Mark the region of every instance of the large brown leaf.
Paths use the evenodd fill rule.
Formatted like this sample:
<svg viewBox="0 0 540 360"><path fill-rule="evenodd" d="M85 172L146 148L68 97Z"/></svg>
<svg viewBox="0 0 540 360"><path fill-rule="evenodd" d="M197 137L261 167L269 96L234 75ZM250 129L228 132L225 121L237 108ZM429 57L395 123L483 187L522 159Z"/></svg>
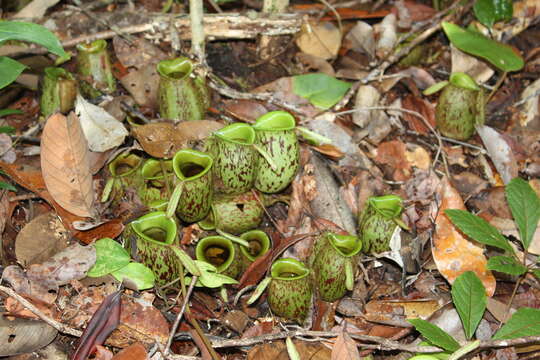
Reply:
<svg viewBox="0 0 540 360"><path fill-rule="evenodd" d="M345 331L341 331L335 342L333 347L331 356L331 360L360 360L360 355L355 342Z"/></svg>
<svg viewBox="0 0 540 360"><path fill-rule="evenodd" d="M461 197L457 191L449 182L446 178L443 178L439 191L441 200L442 200L435 219L436 229L433 239L432 250L433 258L440 273L452 284L458 276L467 271L473 271L479 278L482 282L486 290L487 296L493 296L496 285L496 280L491 271L487 269L487 259L483 253L484 249L478 245L466 239L452 223L444 212L447 209L456 209L465 210L465 206Z"/></svg>
<svg viewBox="0 0 540 360"><path fill-rule="evenodd" d="M43 131L41 142L41 165L44 181L49 192L56 202L65 209L74 214L81 216L93 217L94 195L87 143L76 115L72 112L66 117L60 114L54 114L48 119Z"/></svg>

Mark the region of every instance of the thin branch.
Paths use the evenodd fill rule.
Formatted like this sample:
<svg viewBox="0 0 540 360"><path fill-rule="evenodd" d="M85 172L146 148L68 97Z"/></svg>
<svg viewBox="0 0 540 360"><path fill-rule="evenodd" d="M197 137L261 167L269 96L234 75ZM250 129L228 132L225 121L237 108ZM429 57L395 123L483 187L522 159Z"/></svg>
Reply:
<svg viewBox="0 0 540 360"><path fill-rule="evenodd" d="M165 357L169 353L173 338L176 331L179 325L184 313L191 294L196 283L198 279L198 276L193 276L190 285L184 298L182 306L171 328L168 340L165 347Z"/></svg>
<svg viewBox="0 0 540 360"><path fill-rule="evenodd" d="M30 302L10 288L2 286L0 286L0 290L16 300L27 309L33 313L37 316L42 320L57 330L62 333L68 334L76 337L80 337L82 335L82 331L69 327L53 319L46 315Z"/></svg>

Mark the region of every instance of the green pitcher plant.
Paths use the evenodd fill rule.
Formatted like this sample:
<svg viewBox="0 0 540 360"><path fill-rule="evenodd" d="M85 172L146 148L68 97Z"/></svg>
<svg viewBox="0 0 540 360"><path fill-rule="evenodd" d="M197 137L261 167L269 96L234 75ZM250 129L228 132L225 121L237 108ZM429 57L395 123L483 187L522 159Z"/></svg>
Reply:
<svg viewBox="0 0 540 360"><path fill-rule="evenodd" d="M108 165L110 176L105 185L102 195L101 201L106 202L109 198L114 202L118 202L124 194L126 188L130 187L136 189L142 184L142 179L140 175L140 168L143 161L142 157L132 152L128 151L116 156Z"/></svg>
<svg viewBox="0 0 540 360"><path fill-rule="evenodd" d="M272 311L279 316L301 323L307 315L311 306L313 292L310 277L311 270L303 263L291 258L282 258L274 262L271 267L271 279L268 285L268 294L267 301Z"/></svg>
<svg viewBox="0 0 540 360"><path fill-rule="evenodd" d="M176 153L172 161L173 169L177 179L177 184L172 195L167 207L167 212L168 216L172 216L175 212L178 217L186 222L195 222L201 220L206 217L210 210L213 196L213 189L211 171L213 164L213 159L209 154L191 149L183 149Z"/></svg>
<svg viewBox="0 0 540 360"><path fill-rule="evenodd" d="M208 236L198 241L195 251L196 260L206 262L216 267L216 272L236 279L243 269L239 245L229 238L217 235L215 236Z"/></svg>
<svg viewBox="0 0 540 360"><path fill-rule="evenodd" d="M74 105L77 93L77 82L74 76L63 68L57 67L48 67L44 69L44 76L42 80L42 92L40 100L40 110L43 117L47 118L55 112L67 113L74 108Z"/></svg>
<svg viewBox="0 0 540 360"><path fill-rule="evenodd" d="M275 164L266 150L258 146L255 142L256 137L254 128L248 124L242 123L233 123L213 133L206 141L206 149L214 158L215 163L212 171L214 180L214 185L216 192L227 194L238 194L243 193L252 189L255 181L255 172L257 164L257 153L266 160L268 166L275 168Z"/></svg>
<svg viewBox="0 0 540 360"><path fill-rule="evenodd" d="M211 210L206 218L199 222L199 226L205 230L219 229L225 232L237 235L253 229L259 226L262 221L264 214L264 206L262 195L254 190L245 193L236 195L222 194L215 194L211 206Z"/></svg>
<svg viewBox="0 0 540 360"><path fill-rule="evenodd" d="M139 197L143 203L151 209L160 210L164 211L167 207L168 200L172 192L174 175L172 164L172 160L167 160L151 158L145 161L140 170L143 181L143 184L139 187L138 192Z"/></svg>
<svg viewBox="0 0 540 360"><path fill-rule="evenodd" d="M267 234L263 231L259 230L251 230L241 234L239 237L247 242L249 246L241 246L240 250L244 267L245 268L249 267L256 259L264 255L271 250L271 241Z"/></svg>
<svg viewBox="0 0 540 360"><path fill-rule="evenodd" d="M464 73L452 73L448 83L443 89L436 106L436 126L442 135L459 140L468 140L475 132L476 126L484 123L485 114L484 111L484 95L483 91L470 76Z"/></svg>
<svg viewBox="0 0 540 360"><path fill-rule="evenodd" d="M358 231L358 235L363 244L363 252L370 254L385 252L390 250L389 246L392 235L398 226L407 229L407 226L401 221L400 216L403 209L402 200L399 196L393 195L384 195L386 196L372 197L369 198L363 211L360 216Z"/></svg>
<svg viewBox="0 0 540 360"><path fill-rule="evenodd" d="M256 139L255 143L267 153L275 166L269 166L267 159L260 157L257 159L255 183L254 186L259 190L266 193L275 193L283 190L291 183L297 172L299 164L299 145L295 130L296 123L294 117L289 113L282 111L272 111L258 118L253 126L256 134Z"/></svg>
<svg viewBox="0 0 540 360"><path fill-rule="evenodd" d="M182 263L171 246L178 245L177 234L177 226L176 222L162 211L157 211L146 214L130 223L130 228L136 238L137 255L140 259L142 263L149 267L155 274L157 284L162 285L166 284L178 278L181 274L181 269Z"/></svg>
<svg viewBox="0 0 540 360"><path fill-rule="evenodd" d="M353 290L354 280L354 270L358 261L358 255L362 247L362 243L358 237L349 235L343 235L326 232L317 237L310 263L313 275L315 286L321 299L325 301L332 302L340 298L345 294L347 290Z"/></svg>
<svg viewBox="0 0 540 360"><path fill-rule="evenodd" d="M116 89L116 85L115 80L112 74L110 59L107 49L107 41L100 39L89 43L82 43L77 45L76 47L78 51L77 60L77 66L78 72L91 86L100 91L108 94L114 92Z"/></svg>
<svg viewBox="0 0 540 360"><path fill-rule="evenodd" d="M157 71L160 77L158 91L159 110L162 118L178 121L200 120L204 119L207 110L210 104L209 92L203 78L196 76L193 72L193 64L191 60L186 57L180 57L173 59L160 61L157 65Z"/></svg>

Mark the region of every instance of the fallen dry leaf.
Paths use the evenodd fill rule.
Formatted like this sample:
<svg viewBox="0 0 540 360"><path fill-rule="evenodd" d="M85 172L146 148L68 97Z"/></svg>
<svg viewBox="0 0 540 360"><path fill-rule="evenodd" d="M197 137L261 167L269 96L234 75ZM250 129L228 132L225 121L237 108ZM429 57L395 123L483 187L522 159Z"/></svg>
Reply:
<svg viewBox="0 0 540 360"><path fill-rule="evenodd" d="M113 357L113 360L147 360L148 356L147 352L145 348L142 344L137 342L137 343L132 344L126 348L122 350Z"/></svg>
<svg viewBox="0 0 540 360"><path fill-rule="evenodd" d="M114 36L112 40L115 56L125 68L134 67L138 69L149 64L153 65L155 68L157 62L161 60L167 59L167 54L166 54L156 46L144 38L140 37L135 37L129 42L118 36Z"/></svg>
<svg viewBox="0 0 540 360"><path fill-rule="evenodd" d="M92 218L94 214L94 193L86 139L76 115L72 112L66 117L58 113L49 117L43 130L41 142L41 165L43 176L47 189L56 202L73 214Z"/></svg>
<svg viewBox="0 0 540 360"><path fill-rule="evenodd" d="M463 236L444 213L445 209L457 209L466 210L462 199L457 191L449 182L446 178L443 178L439 192L442 200L435 219L436 229L433 239L432 250L433 257L440 273L452 284L458 276L467 271L473 271L482 282L486 289L486 294L491 297L494 293L496 285L496 281L492 273L486 268L487 260L483 253L483 249L464 238Z"/></svg>
<svg viewBox="0 0 540 360"><path fill-rule="evenodd" d="M487 151L504 183L506 184L513 178L517 177L519 171L517 162L511 147L504 135L499 134L497 131L490 127L483 125L477 127L478 133L482 139Z"/></svg>
<svg viewBox="0 0 540 360"><path fill-rule="evenodd" d="M190 142L197 140L201 140L207 137L215 131L223 127L223 124L209 120L201 120L197 121L189 121L180 123L175 125L167 122L153 123L136 127L132 130L133 134L147 153L154 157L161 158L172 158L177 151L181 149L189 146Z"/></svg>
<svg viewBox="0 0 540 360"><path fill-rule="evenodd" d="M96 252L94 246L83 246L76 243L58 253L43 263L30 265L26 273L28 277L31 281L40 282L59 286L64 285L73 280L79 280L85 277L89 269L95 264L96 258Z"/></svg>
<svg viewBox="0 0 540 360"><path fill-rule="evenodd" d="M68 233L61 221L54 213L46 213L38 216L33 219L23 227L17 236L15 246L15 252L17 260L23 267L33 264L41 263L47 260L54 255L65 249L69 244L68 242L69 238Z"/></svg>
<svg viewBox="0 0 540 360"><path fill-rule="evenodd" d="M93 104L84 99L79 93L75 103L75 110L87 141L88 147L91 151L98 152L104 152L114 148L122 144L128 132L124 125L101 107Z"/></svg>
<svg viewBox="0 0 540 360"><path fill-rule="evenodd" d="M264 105L256 101L239 99L235 99L233 100L223 100L223 110L230 115L243 121L248 123L252 123L261 116L265 114L269 111Z"/></svg>
<svg viewBox="0 0 540 360"><path fill-rule="evenodd" d="M331 360L360 360L360 355L355 342L345 331L341 331L338 336L333 346L331 356Z"/></svg>
<svg viewBox="0 0 540 360"><path fill-rule="evenodd" d="M399 326L408 326L407 318L408 319L420 318L426 320L437 310L442 306L438 301L433 299L405 300L394 299L396 300L374 300L367 303L364 308L366 320L374 322Z"/></svg>
<svg viewBox="0 0 540 360"><path fill-rule="evenodd" d="M133 70L121 78L120 82L140 106L152 108L157 107L157 103L159 79L155 64L150 64L137 70Z"/></svg>
<svg viewBox="0 0 540 360"><path fill-rule="evenodd" d="M83 218L67 211L55 201L47 189L41 172L35 168L19 164L8 164L0 161L0 168L8 174L10 178L16 182L21 186L35 193L40 197L47 201L56 211L63 220L64 224L71 229L73 228L73 222L83 219Z"/></svg>
<svg viewBox="0 0 540 360"><path fill-rule="evenodd" d="M256 346L249 351L247 357L248 360L290 360L286 346L284 341L276 341L271 343L266 343ZM308 342L293 340L293 342L299 354L301 354L301 360L328 360L331 356L331 350L322 343L320 342Z"/></svg>
<svg viewBox="0 0 540 360"><path fill-rule="evenodd" d="M412 173L411 165L405 156L406 152L406 147L404 143L398 140L394 140L392 141L384 142L379 145L376 150L376 155L374 160L379 163L387 165L387 171L391 172L393 180L398 181L403 181L409 179Z"/></svg>
<svg viewBox="0 0 540 360"><path fill-rule="evenodd" d="M415 96L410 94L402 99L402 104L403 108L409 110L417 112L421 114L434 129L435 125L435 107L431 103L424 99ZM409 124L410 128L420 134L424 135L428 134L430 130L427 126L422 119L417 116L407 113L403 113L403 117L405 121Z"/></svg>
<svg viewBox="0 0 540 360"><path fill-rule="evenodd" d="M341 34L339 29L332 22L323 22L321 23L311 23L305 24L296 40L296 43L302 52L324 59L329 59L336 56L341 45Z"/></svg>

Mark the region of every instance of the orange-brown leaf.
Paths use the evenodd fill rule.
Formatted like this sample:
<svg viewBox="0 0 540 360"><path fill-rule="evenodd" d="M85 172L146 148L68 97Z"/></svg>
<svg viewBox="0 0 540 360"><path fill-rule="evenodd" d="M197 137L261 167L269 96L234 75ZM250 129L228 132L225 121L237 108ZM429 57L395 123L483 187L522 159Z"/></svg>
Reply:
<svg viewBox="0 0 540 360"><path fill-rule="evenodd" d="M473 271L479 277L486 289L486 294L491 297L495 291L496 281L492 273L486 268L487 260L483 253L483 248L467 240L458 230L444 213L445 209L457 209L466 210L463 201L455 188L454 188L445 177L441 183L440 194L442 201L435 220L436 224L436 230L433 239L432 254L438 269L443 276L452 284L458 276L467 271Z"/></svg>
<svg viewBox="0 0 540 360"><path fill-rule="evenodd" d="M360 360L360 356L354 340L344 331L342 331L337 338L332 349L331 360Z"/></svg>
<svg viewBox="0 0 540 360"><path fill-rule="evenodd" d="M48 119L43 131L41 142L41 165L43 177L47 188L50 194L57 203L65 209L74 214L81 216L91 217L93 214L94 194L86 139L76 115L72 112L66 117L61 114L54 114Z"/></svg>

